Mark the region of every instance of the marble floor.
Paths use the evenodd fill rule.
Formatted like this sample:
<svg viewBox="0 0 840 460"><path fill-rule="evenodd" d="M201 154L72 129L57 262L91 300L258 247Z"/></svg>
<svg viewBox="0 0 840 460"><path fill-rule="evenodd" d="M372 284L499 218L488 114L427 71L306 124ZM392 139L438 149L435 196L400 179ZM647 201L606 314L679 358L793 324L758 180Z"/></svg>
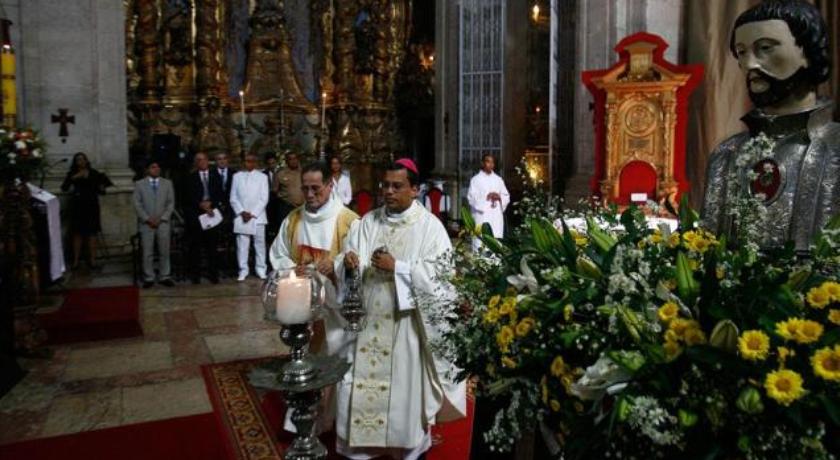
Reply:
<svg viewBox="0 0 840 460"><path fill-rule="evenodd" d="M157 287L141 290L140 303L143 336L138 338L83 343L54 347L51 359L20 359L21 364L29 374L0 401L0 444L18 441L203 413L212 412L200 370L202 364L276 355L285 349L279 339L277 327L264 322L258 294L260 281L254 277L240 283L228 278L218 285L180 284L173 288ZM120 267L109 269L92 273L82 271L67 278L64 288L131 285L130 271ZM60 292L48 293L43 300L44 309L56 308L63 301Z"/></svg>

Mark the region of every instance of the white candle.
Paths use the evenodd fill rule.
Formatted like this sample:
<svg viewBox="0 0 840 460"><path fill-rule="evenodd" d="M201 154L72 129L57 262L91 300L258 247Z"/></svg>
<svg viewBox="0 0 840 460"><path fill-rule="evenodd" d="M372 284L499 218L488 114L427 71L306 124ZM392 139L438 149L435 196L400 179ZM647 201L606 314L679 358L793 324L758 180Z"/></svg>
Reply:
<svg viewBox="0 0 840 460"><path fill-rule="evenodd" d="M245 108L244 95L244 91L241 90L239 91L240 101L241 122L243 129L246 125L246 117Z"/></svg>
<svg viewBox="0 0 840 460"><path fill-rule="evenodd" d="M327 93L322 91L321 95L322 99L321 110L321 131L324 131L325 127L325 115L326 101Z"/></svg>
<svg viewBox="0 0 840 460"><path fill-rule="evenodd" d="M310 280L305 277L296 277L293 270L289 277L278 281L276 293L276 315L279 322L286 325L307 323L312 320L311 301L311 289Z"/></svg>

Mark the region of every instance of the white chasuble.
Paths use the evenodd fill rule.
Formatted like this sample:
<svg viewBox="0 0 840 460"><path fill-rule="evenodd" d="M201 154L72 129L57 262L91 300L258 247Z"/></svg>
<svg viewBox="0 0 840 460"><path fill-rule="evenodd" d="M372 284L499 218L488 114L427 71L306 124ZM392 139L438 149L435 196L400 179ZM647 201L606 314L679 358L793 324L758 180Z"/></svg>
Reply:
<svg viewBox="0 0 840 460"><path fill-rule="evenodd" d="M398 215L387 215L383 207L367 214L348 236L344 253L351 251L358 255L363 275L362 290L363 302L368 314L366 328L358 334L354 348L349 349L347 358L353 365L343 381L338 385L337 430L339 442L358 452L358 448L385 448L416 449L428 441L428 430L435 422L463 417L466 413L466 387L464 382L454 382L450 380L455 370L450 363L433 355L429 341L440 333L430 324L421 305L415 305L415 296L443 295L446 288L435 278L439 258L451 248L449 238L439 220L414 201L409 209ZM383 246L396 260L395 273L384 272L369 265L373 252ZM339 257L337 273L343 273L343 257Z"/></svg>

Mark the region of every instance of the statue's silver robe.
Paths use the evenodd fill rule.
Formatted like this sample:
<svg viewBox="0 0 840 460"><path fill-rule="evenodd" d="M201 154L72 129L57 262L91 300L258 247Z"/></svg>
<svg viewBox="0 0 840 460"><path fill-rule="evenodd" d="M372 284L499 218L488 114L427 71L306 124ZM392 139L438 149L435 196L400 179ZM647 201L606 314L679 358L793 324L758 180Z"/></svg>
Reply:
<svg viewBox="0 0 840 460"><path fill-rule="evenodd" d="M793 240L798 251L807 250L820 229L840 210L840 124L831 122L832 106L831 102L821 101L814 108L793 114L774 116L755 109L742 118L750 131L737 134L720 144L712 154L707 170L707 180L701 221L705 227L720 234L732 235L735 223L727 211L732 206L727 201L727 188L733 186L728 179L735 166L735 159L744 143L763 132L776 143L772 159L784 169L784 176L778 198L767 204L767 216L762 247L778 246ZM744 182L750 166L737 172L739 180Z"/></svg>

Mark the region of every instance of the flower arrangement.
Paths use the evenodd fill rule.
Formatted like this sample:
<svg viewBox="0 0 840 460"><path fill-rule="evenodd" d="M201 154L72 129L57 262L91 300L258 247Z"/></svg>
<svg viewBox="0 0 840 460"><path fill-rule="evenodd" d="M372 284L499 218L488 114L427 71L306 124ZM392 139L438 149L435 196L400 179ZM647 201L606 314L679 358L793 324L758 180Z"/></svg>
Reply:
<svg viewBox="0 0 840 460"><path fill-rule="evenodd" d="M25 180L31 177L33 173L40 171L44 166L44 151L45 145L37 131L27 128L0 128L0 178L4 181L19 179Z"/></svg>
<svg viewBox="0 0 840 460"><path fill-rule="evenodd" d="M461 315L436 315L448 331L434 345L460 368L460 377L476 376L479 392L502 403L491 429L482 435L494 450L506 451L526 428L539 430L554 453L565 458L672 458L679 455L700 458L831 458L838 441L825 433L840 430L840 218L833 219L807 257L797 255L791 246L763 252L753 240L728 241L700 228L697 215L684 202L679 211L679 228L649 228L641 210L632 206L620 215L611 210L591 210L586 213L586 229L575 229L531 213L515 236L503 242L495 239L489 229L477 229L469 215L464 216L468 236L482 239L485 253L476 256L464 243L457 246L448 262L459 268L447 280L456 288ZM750 205L743 206L741 219L749 218Z"/></svg>

